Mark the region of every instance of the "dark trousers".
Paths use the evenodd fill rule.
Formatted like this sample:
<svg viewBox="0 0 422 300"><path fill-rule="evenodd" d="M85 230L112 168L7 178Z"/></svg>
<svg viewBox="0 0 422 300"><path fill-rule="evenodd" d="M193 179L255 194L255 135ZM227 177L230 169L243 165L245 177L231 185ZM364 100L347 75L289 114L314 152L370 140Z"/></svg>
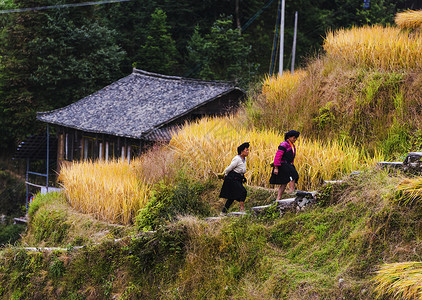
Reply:
<svg viewBox="0 0 422 300"><path fill-rule="evenodd" d="M223 207L222 211L223 213L227 213L228 210L230 206L231 206L235 199L227 199L227 200L224 207Z"/></svg>
<svg viewBox="0 0 422 300"><path fill-rule="evenodd" d="M222 211L223 213L227 213L228 210L232 204L236 199L227 199L227 200L224 207L223 207ZM246 194L245 192L244 197L242 194L242 198L237 201L241 202L244 202L246 198Z"/></svg>

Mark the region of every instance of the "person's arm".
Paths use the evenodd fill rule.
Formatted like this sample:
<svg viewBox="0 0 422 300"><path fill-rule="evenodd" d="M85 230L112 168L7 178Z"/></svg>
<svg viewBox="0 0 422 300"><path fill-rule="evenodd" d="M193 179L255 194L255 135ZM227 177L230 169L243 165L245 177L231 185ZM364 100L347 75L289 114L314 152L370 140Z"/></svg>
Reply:
<svg viewBox="0 0 422 300"><path fill-rule="evenodd" d="M283 143L282 142L279 146L274 159L274 174L278 175L278 167L281 166L281 162L283 154L285 153L286 149L283 145Z"/></svg>
<svg viewBox="0 0 422 300"><path fill-rule="evenodd" d="M231 171L237 167L239 163L239 159L237 155L236 157L233 158L230 165L226 168L224 172L225 174L226 177L230 171Z"/></svg>

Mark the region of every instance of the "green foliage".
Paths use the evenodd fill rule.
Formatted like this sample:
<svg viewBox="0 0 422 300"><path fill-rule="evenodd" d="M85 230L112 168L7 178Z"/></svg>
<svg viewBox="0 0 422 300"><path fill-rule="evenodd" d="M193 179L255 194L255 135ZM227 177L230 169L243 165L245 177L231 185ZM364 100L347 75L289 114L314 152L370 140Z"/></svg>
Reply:
<svg viewBox="0 0 422 300"><path fill-rule="evenodd" d="M8 171L4 170L0 170L0 215L3 214L10 216L20 216L25 208L25 197L26 199L25 186L24 181L12 174Z"/></svg>
<svg viewBox="0 0 422 300"><path fill-rule="evenodd" d="M55 244L60 244L66 240L70 224L66 223L67 219L64 212L60 210L40 210L33 218L31 224L36 242L44 242Z"/></svg>
<svg viewBox="0 0 422 300"><path fill-rule="evenodd" d="M32 91L40 104L39 109L50 109L64 106L82 98L117 79L122 75L119 71L120 63L125 54L115 42L117 32L109 29L85 16L77 18L74 10L61 9L52 11L45 15L45 22L41 29L44 34L35 36L28 44L29 50L34 57L34 71L29 78L33 86Z"/></svg>
<svg viewBox="0 0 422 300"><path fill-rule="evenodd" d="M210 33L206 34L202 37L197 26L187 46L189 58L188 58L192 65L192 68L200 78L214 80L248 81L251 73L250 67L247 60L251 47L246 43L245 38L238 29L233 29L233 22L231 17L222 17L216 20L211 29Z"/></svg>
<svg viewBox="0 0 422 300"><path fill-rule="evenodd" d="M39 193L35 195L31 204L28 210L28 215L33 218L36 213L41 207L50 203L56 202L57 200L62 201L64 201L64 194L59 192L49 192L51 193L41 194Z"/></svg>
<svg viewBox="0 0 422 300"><path fill-rule="evenodd" d="M105 27L96 22L93 16L78 9L70 9L62 8L35 12L25 12L7 15L4 20L6 24L0 36L2 47L0 51L1 62L0 91L2 95L0 102L0 124L5 130L5 134L0 137L0 150L4 151L9 148L14 148L14 144L18 139L22 139L29 134L35 134L42 130L41 123L35 122L36 112L61 107L69 104L103 87L121 76L120 64L124 54L115 41L116 32ZM27 1L19 1L20 6L33 7L33 2Z"/></svg>
<svg viewBox="0 0 422 300"><path fill-rule="evenodd" d="M320 207L326 207L337 204L339 200L339 198L345 190L349 187L349 183L345 182L340 182L338 183L328 183L322 186L318 191L316 195L316 204Z"/></svg>
<svg viewBox="0 0 422 300"><path fill-rule="evenodd" d="M280 211L277 207L277 203L275 202L273 202L270 207L266 208L262 214L261 212L258 216L258 218L263 220L266 221L274 221L280 218L281 216Z"/></svg>
<svg viewBox="0 0 422 300"><path fill-rule="evenodd" d="M153 230L157 228L166 221L174 220L177 215L189 215L208 216L210 212L210 209L208 204L201 201L201 193L205 190L205 185L197 182L191 182L187 179L183 179L171 187L161 182L155 186L152 192L151 198L145 208L141 209L136 219L136 225L139 230L145 230L143 231Z"/></svg>
<svg viewBox="0 0 422 300"><path fill-rule="evenodd" d="M40 252L29 253L24 250L18 250L10 248L2 252L2 264L0 267L0 296L4 299L27 299L31 298L34 299L34 296L38 295L39 291L32 289L31 279L35 276L40 277L40 272L46 268L46 264L43 260L43 254Z"/></svg>
<svg viewBox="0 0 422 300"><path fill-rule="evenodd" d="M410 130L406 124L399 124L396 120L388 130L387 138L380 142L379 148L385 154L387 158L394 159L400 159L402 162L411 148L411 137L409 133Z"/></svg>
<svg viewBox="0 0 422 300"><path fill-rule="evenodd" d="M221 299L237 297L244 299L254 295L261 299L278 298L301 299L314 298L331 299L343 296L349 299L372 298L372 286L370 282L375 266L384 261L417 260L422 222L419 217L422 206L415 206L410 209L391 204L398 179L388 173L373 171L344 179L346 183L325 186L321 191L325 199L324 205L298 213L289 213L265 223L252 216L237 218L226 218L218 222L207 222L191 217L183 218L176 223L161 226L154 232L143 233L117 242L111 241L67 251L50 253L27 252L13 248L7 248L0 252L0 297L9 299L13 296L24 298L32 296L38 299L53 297L67 299L79 299L91 297L102 299L119 293L123 299L173 298L184 299L217 298ZM342 289L338 288L338 278L346 279ZM175 191L187 191L176 186ZM42 206L35 215L42 214Z"/></svg>
<svg viewBox="0 0 422 300"><path fill-rule="evenodd" d="M179 55L174 41L168 31L170 29L166 22L167 16L163 10L157 8L151 16L151 20L148 26L148 34L144 45L140 47L134 66L152 72L171 75L176 73L177 61Z"/></svg>
<svg viewBox="0 0 422 300"><path fill-rule="evenodd" d="M174 226L161 227L157 232L149 236L144 235L136 239L134 239L128 249L131 254L129 257L130 272L147 274L155 274L158 276L167 276L169 271L175 271L182 262L185 255L186 231L184 227L176 225Z"/></svg>
<svg viewBox="0 0 422 300"><path fill-rule="evenodd" d="M335 112L334 103L331 101L324 106L320 108L319 109L319 114L313 120L316 124L319 130L323 130L327 126L331 127L335 122L336 117L335 116Z"/></svg>
<svg viewBox="0 0 422 300"><path fill-rule="evenodd" d="M225 245L221 254L229 268L226 273L228 277L238 280L256 267L258 261L263 258L264 255L263 250L265 247L267 240L267 233L263 227L257 224L255 224L246 218L240 218L230 223L226 227L222 229L222 244Z"/></svg>
<svg viewBox="0 0 422 300"><path fill-rule="evenodd" d="M6 225L0 224L0 245L9 244L7 243L12 244L19 240L21 232L22 233L23 233L26 227L25 225L15 224L10 225Z"/></svg>
<svg viewBox="0 0 422 300"><path fill-rule="evenodd" d="M63 261L56 257L53 257L51 260L49 267L49 270L50 274L53 278L57 279L63 276L65 272L65 269Z"/></svg>

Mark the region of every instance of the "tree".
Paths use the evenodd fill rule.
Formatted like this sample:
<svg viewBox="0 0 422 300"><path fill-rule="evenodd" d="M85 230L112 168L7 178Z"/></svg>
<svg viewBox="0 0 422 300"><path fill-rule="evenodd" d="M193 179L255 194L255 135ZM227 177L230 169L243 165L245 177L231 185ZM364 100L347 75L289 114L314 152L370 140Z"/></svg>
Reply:
<svg viewBox="0 0 422 300"><path fill-rule="evenodd" d="M67 105L99 89L121 77L120 64L125 54L115 42L116 32L103 26L99 22L89 19L82 19L79 23L70 10L55 10L46 15L46 23L40 27L44 35L34 38L28 43L35 63L35 71L29 76L32 84L32 91L39 101L39 109L52 109Z"/></svg>
<svg viewBox="0 0 422 300"><path fill-rule="evenodd" d="M188 57L190 63L193 76L198 76L203 79L222 80L230 80L245 83L250 75L248 57L251 50L251 46L246 44L244 36L240 34L240 29L233 29L233 22L231 17L223 17L215 22L211 29L210 33L205 34L203 38L197 26L188 44Z"/></svg>
<svg viewBox="0 0 422 300"><path fill-rule="evenodd" d="M101 5L96 13L99 19L109 28L117 32L116 38L116 42L126 53L126 55L121 63L121 68L122 72L127 73L131 72L140 47L145 44L146 38L148 35L148 30L145 24L150 23L151 15L158 6L155 0L134 0L126 2L109 4L107 5Z"/></svg>
<svg viewBox="0 0 422 300"><path fill-rule="evenodd" d="M0 124L5 131L0 137L0 150L10 149L14 147L16 141L30 134L34 134L41 128L41 124L35 121L36 112L60 107L71 103L108 84L121 76L120 63L124 54L116 44L114 38L115 32L106 28L94 19L92 6L83 8L65 8L42 11L33 11L9 14L5 27L0 37L2 45L0 55L2 57L0 83L0 91L2 96L0 100ZM30 7L51 4L48 1L34 5L32 1L20 0L20 7Z"/></svg>
<svg viewBox="0 0 422 300"><path fill-rule="evenodd" d="M175 45L175 43L168 31L169 27L166 23L166 13L162 10L157 8L151 16L151 21L148 25L148 35L145 43L139 50L135 65L140 68L153 72L167 74L174 74L177 66L177 60L179 55Z"/></svg>

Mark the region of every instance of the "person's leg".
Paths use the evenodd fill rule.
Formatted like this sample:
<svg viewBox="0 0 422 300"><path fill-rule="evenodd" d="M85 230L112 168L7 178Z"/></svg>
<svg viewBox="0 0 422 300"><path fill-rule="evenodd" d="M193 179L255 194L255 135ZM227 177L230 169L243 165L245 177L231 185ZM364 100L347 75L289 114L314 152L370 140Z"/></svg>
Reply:
<svg viewBox="0 0 422 300"><path fill-rule="evenodd" d="M293 193L295 190L295 181L293 180L288 183L289 187L289 191L288 189L287 193Z"/></svg>
<svg viewBox="0 0 422 300"><path fill-rule="evenodd" d="M222 211L223 213L227 213L228 210L231 205L234 201L234 199L227 199L227 200L224 207L223 207Z"/></svg>
<svg viewBox="0 0 422 300"><path fill-rule="evenodd" d="M278 190L277 199L275 200L280 200L283 193L286 187L286 184L283 184L282 186L281 184Z"/></svg>
<svg viewBox="0 0 422 300"><path fill-rule="evenodd" d="M244 211L244 201L240 201L240 211Z"/></svg>

